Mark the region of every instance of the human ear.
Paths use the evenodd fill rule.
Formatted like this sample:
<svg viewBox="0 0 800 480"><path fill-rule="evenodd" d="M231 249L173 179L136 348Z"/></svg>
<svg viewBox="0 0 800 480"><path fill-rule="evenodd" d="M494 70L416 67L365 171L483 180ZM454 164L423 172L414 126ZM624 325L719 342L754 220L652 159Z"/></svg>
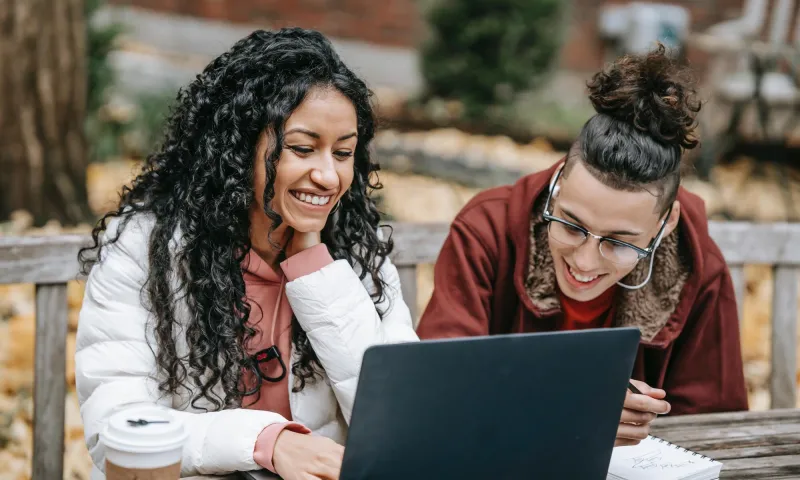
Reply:
<svg viewBox="0 0 800 480"><path fill-rule="evenodd" d="M678 225L680 218L680 203L677 199L673 203L671 211L666 223L664 231L663 237L665 237L672 233Z"/></svg>

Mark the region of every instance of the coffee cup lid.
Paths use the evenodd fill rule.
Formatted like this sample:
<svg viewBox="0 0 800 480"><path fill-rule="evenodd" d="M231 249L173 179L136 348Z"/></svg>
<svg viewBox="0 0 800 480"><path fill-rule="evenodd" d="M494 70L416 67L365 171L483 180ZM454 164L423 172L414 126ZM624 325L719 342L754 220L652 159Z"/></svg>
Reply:
<svg viewBox="0 0 800 480"><path fill-rule="evenodd" d="M148 453L164 451L180 447L185 441L188 435L180 421L176 418L165 408L157 406L148 405L127 408L112 415L101 434L101 439L104 445L117 450L135 453Z"/></svg>

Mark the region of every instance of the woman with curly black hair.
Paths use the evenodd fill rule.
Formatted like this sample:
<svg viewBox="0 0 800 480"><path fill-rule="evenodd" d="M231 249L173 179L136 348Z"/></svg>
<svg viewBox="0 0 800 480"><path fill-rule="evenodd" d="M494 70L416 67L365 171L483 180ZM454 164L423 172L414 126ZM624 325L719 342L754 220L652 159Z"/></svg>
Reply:
<svg viewBox="0 0 800 480"><path fill-rule="evenodd" d="M209 64L186 89L181 90L166 129L163 145L149 156L141 173L123 191L118 208L104 217L93 231L94 245L80 253L89 274L77 337L76 378L88 446L99 476L105 461L99 433L115 409L137 403L157 403L171 408L190 431L181 474L213 474L267 468L286 478L337 478L363 351L375 344L417 340L409 311L402 299L398 274L388 257L393 244L378 232L379 213L369 193L380 185L370 180L377 167L370 159L369 148L376 127L367 86L346 67L321 33L298 29L285 29L275 32L255 31Z"/></svg>

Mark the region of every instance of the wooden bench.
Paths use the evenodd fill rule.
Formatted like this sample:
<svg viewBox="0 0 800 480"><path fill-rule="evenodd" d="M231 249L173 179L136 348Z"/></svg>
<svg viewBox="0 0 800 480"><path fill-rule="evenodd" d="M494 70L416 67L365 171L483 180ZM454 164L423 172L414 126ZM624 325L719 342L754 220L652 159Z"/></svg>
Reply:
<svg viewBox="0 0 800 480"><path fill-rule="evenodd" d="M77 251L89 240L84 235L32 237L0 237L0 284L23 283L36 283L36 327L35 352L33 480L49 480L63 477L64 402L66 386L64 361L66 353L67 315L66 282L78 278ZM793 408L796 404L796 369L798 286L797 271L800 267L800 224L710 223L711 234L720 247L730 267L740 311L745 288L744 269L745 264L767 264L773 266L775 285L772 307L772 370L770 390L772 408ZM395 244L394 260L399 270L405 299L417 318L417 266L434 262L448 232L447 224L401 224L393 224Z"/></svg>

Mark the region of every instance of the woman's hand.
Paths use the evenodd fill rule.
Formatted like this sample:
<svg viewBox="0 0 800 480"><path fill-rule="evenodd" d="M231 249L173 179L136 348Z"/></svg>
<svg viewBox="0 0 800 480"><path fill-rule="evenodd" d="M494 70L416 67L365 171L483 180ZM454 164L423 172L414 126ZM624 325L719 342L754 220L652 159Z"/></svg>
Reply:
<svg viewBox="0 0 800 480"><path fill-rule="evenodd" d="M303 232L295 230L292 230L291 237L285 249L286 259L302 251L321 243L321 232Z"/></svg>
<svg viewBox="0 0 800 480"><path fill-rule="evenodd" d="M615 446L623 446L636 445L650 434L650 425L658 414L667 414L671 408L668 402L664 401L666 394L665 390L653 388L642 382L635 380L630 381L643 394L637 394L627 391L616 438Z"/></svg>
<svg viewBox="0 0 800 480"><path fill-rule="evenodd" d="M276 472L284 480L314 480L318 479L331 480L338 480L345 448L327 437L316 436L284 430L278 436L274 448L272 461Z"/></svg>

